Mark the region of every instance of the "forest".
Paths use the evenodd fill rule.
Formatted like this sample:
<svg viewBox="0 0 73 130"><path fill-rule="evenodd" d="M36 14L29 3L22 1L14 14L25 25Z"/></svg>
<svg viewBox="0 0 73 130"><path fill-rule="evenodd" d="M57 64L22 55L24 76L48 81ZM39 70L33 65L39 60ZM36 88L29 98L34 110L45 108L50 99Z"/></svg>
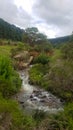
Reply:
<svg viewBox="0 0 73 130"><path fill-rule="evenodd" d="M0 19L0 130L73 130L73 35L66 37L61 40L61 37L60 40L60 46L56 38L55 43L51 43L51 39L50 41L45 34L40 33L36 27L28 28L24 30L21 29L4 21L4 20ZM18 71L22 71L27 69L28 67L29 69L28 73L29 75L29 82L30 84L45 90L46 91L51 93L59 98L63 105L63 110L56 113L47 113L41 110L36 109L34 113L32 114L26 114L26 110L21 109L20 104L16 98L18 94L22 91L21 89L22 85L22 81L19 75ZM30 59L28 58L32 56L33 57L30 63L28 63Z"/></svg>

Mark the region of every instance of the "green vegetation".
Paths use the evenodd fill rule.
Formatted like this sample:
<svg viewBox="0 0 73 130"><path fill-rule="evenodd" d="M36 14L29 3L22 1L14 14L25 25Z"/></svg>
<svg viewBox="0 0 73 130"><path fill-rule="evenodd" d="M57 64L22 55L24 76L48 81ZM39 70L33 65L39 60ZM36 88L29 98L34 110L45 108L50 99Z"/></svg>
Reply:
<svg viewBox="0 0 73 130"><path fill-rule="evenodd" d="M47 68L44 67L46 66L42 63L44 63L44 59L41 54L34 59L35 63L34 61L35 65L30 69L30 74L29 72L30 78L30 82L34 84L37 84L49 91L50 91L54 94L58 96L64 100L68 102L72 102L73 98L73 60L72 62L73 56L73 44L72 42L64 45L62 45L61 49L54 49L54 51L52 55L53 56L50 56L48 64L46 64ZM39 67L37 68L37 67L36 63L37 64L38 62L38 66L41 66L40 65L39 63L43 64L43 66L44 70L43 68L42 70L38 68L42 68L42 67ZM44 72L45 69L45 74ZM46 58L45 59L46 61Z"/></svg>
<svg viewBox="0 0 73 130"><path fill-rule="evenodd" d="M66 38L66 43L59 46L56 46L56 48L53 48L51 44L49 42L46 36L38 32L37 28L33 27L34 28L27 28L24 33L24 31L17 28L16 27L5 22L0 19L0 38L5 38L9 40L4 40L0 39L0 90L0 130L73 130L73 79L73 43L72 36L70 42L68 37L67 36L68 40ZM30 68L29 73L29 79L31 84L38 85L48 91L49 91L59 97L65 102L64 111L59 112L55 114L48 114L42 111L37 110L33 115L29 115L27 116L25 112L23 112L18 103L13 98L17 92L19 92L21 85L21 81L18 74L17 73L13 66L14 65L16 65L15 60L11 59L16 55L24 52L25 51L30 53L28 54L34 57L33 63L32 61L33 66ZM22 41L22 38L25 43L19 42L13 42L10 40L21 41ZM63 37L61 40L64 42ZM33 56L32 52L34 52ZM18 58L17 63L19 60ZM4 26L4 31L3 29ZM60 39L55 39L58 40Z"/></svg>
<svg viewBox="0 0 73 130"><path fill-rule="evenodd" d="M62 112L58 113L54 115L50 114L49 115L46 119L43 119L38 127L38 130L42 129L43 130L73 130L73 104L69 104L64 108L66 109Z"/></svg>
<svg viewBox="0 0 73 130"><path fill-rule="evenodd" d="M22 39L22 34L25 32L23 30L15 26L8 23L2 19L0 17L0 38L5 39L16 41L21 41Z"/></svg>
<svg viewBox="0 0 73 130"><path fill-rule="evenodd" d="M24 129L28 130L32 130L34 128L35 124L35 122L31 116L28 116L21 111L19 106L17 102L12 99L13 96L18 92L19 92L19 90L21 86L21 81L18 74L17 73L14 69L12 65L11 59L10 56L11 55L10 52L13 47L14 46L10 46L6 45L4 46L0 46L0 51L1 49L0 54L0 130L24 130Z"/></svg>
<svg viewBox="0 0 73 130"><path fill-rule="evenodd" d="M24 42L33 45L31 44L35 45L35 43L39 43L37 44L42 43L49 43L49 42L46 35L39 32L37 28L35 27L27 28L24 30L19 28L14 25L12 25L8 23L2 19L0 17L0 40L2 38L3 39L7 39L8 40L8 44L11 44L10 40L15 41L23 41ZM0 45L3 45L2 41Z"/></svg>
<svg viewBox="0 0 73 130"><path fill-rule="evenodd" d="M50 58L50 63L53 67L54 64L57 64L62 61L60 60L61 58L61 54L62 56L61 51L60 49L54 49L52 56Z"/></svg>
<svg viewBox="0 0 73 130"><path fill-rule="evenodd" d="M30 27L32 28L27 28L26 27L25 32L23 36L23 41L27 43L31 43L29 44L34 46L36 42L37 44L46 43L48 42L49 43L46 35L39 32L37 28L35 27Z"/></svg>
<svg viewBox="0 0 73 130"><path fill-rule="evenodd" d="M0 96L0 130L4 130L2 129L7 130L25 130L23 129L28 130L32 130L34 127L35 123L32 118L31 116L27 116L26 113L24 117L24 115L19 108L18 104L16 104L18 103L10 99L7 99L7 100L3 98Z"/></svg>
<svg viewBox="0 0 73 130"><path fill-rule="evenodd" d="M34 59L33 63L39 63L44 65L49 63L49 56L48 56L44 53L42 53Z"/></svg>
<svg viewBox="0 0 73 130"><path fill-rule="evenodd" d="M10 51L12 47L8 45L4 46L5 45L1 46L0 47L0 56L1 56L5 55L10 56Z"/></svg>
<svg viewBox="0 0 73 130"><path fill-rule="evenodd" d="M2 93L3 97L7 97L11 96L17 92L20 88L21 84L21 82L18 75L13 69L10 61L8 57L4 56L1 56L0 59L0 92Z"/></svg>
<svg viewBox="0 0 73 130"><path fill-rule="evenodd" d="M11 47L11 57L15 56L15 55L23 52L24 51L28 51L30 48L31 47L27 44L21 42L17 42L17 45L14 47L15 46Z"/></svg>
<svg viewBox="0 0 73 130"><path fill-rule="evenodd" d="M66 42L71 41L72 37L72 35L68 35L70 36L65 36L56 38L50 39L49 40L52 44L54 47L58 48L65 43L68 43Z"/></svg>
<svg viewBox="0 0 73 130"><path fill-rule="evenodd" d="M71 43L65 44L61 47L62 56L63 58L69 60L67 59L72 60L73 58L73 42L69 42Z"/></svg>
<svg viewBox="0 0 73 130"><path fill-rule="evenodd" d="M31 51L35 51L39 53L41 52L42 54L42 52L45 53L43 52L47 53L51 53L49 54L53 53L53 45L52 47L51 43L47 42L49 43L45 43L45 42L41 44L35 44L33 48L31 48Z"/></svg>
<svg viewBox="0 0 73 130"><path fill-rule="evenodd" d="M36 61L34 65L33 63L32 69L31 67L29 72L30 78L30 83L38 85L49 91L50 91L57 96L61 98L61 100L65 102L65 104L64 111L61 112L54 115L50 114L48 118L47 115L45 119L44 113L43 113L37 112L37 114L35 113L34 117L37 122L38 128L38 130L42 129L45 130L73 130L73 97L73 42L69 43L66 43L66 44L61 46L59 49L55 49L54 48L53 53L50 57L48 64L45 65L41 63L43 62L38 62L38 57L40 57L40 61L42 61L42 56L41 58L39 54L39 56L35 57L34 61ZM39 117L38 118L38 113L39 113ZM42 119L44 120L41 120Z"/></svg>
<svg viewBox="0 0 73 130"><path fill-rule="evenodd" d="M72 80L73 70L71 67L72 66L67 65L67 61L66 64L64 63L65 64L61 64L57 65L52 68L51 68L49 76L47 76L47 79L46 77L45 82L48 82L47 90L53 91L51 92L57 95L58 96L59 96L65 100L72 101L73 97L73 93L72 95L73 91L73 84Z"/></svg>
<svg viewBox="0 0 73 130"><path fill-rule="evenodd" d="M30 78L30 83L32 83L36 85L38 85L42 84L43 79L45 74L47 73L48 67L47 65L37 64L35 65L31 68L29 72Z"/></svg>

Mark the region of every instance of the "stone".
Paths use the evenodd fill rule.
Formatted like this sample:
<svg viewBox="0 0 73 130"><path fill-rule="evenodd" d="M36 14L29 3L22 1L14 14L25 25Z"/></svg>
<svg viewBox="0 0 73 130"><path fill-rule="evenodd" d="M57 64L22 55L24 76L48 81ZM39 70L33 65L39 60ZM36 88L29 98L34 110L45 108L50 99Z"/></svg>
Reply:
<svg viewBox="0 0 73 130"><path fill-rule="evenodd" d="M40 102L45 102L45 100L43 99L41 99Z"/></svg>
<svg viewBox="0 0 73 130"><path fill-rule="evenodd" d="M30 98L33 98L33 95L30 95Z"/></svg>

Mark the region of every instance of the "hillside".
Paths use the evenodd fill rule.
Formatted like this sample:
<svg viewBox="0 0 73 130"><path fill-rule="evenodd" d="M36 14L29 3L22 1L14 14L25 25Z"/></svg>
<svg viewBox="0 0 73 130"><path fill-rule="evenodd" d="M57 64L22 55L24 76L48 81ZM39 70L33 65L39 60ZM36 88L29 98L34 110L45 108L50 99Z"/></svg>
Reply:
<svg viewBox="0 0 73 130"><path fill-rule="evenodd" d="M12 25L0 18L0 38L5 39L10 39L14 41L21 41L22 39L22 35L24 31L25 30L23 30L19 28L14 25Z"/></svg>
<svg viewBox="0 0 73 130"><path fill-rule="evenodd" d="M55 45L56 44L60 44L66 42L68 42L70 39L71 35L67 36L66 36L55 38L49 39L50 42Z"/></svg>

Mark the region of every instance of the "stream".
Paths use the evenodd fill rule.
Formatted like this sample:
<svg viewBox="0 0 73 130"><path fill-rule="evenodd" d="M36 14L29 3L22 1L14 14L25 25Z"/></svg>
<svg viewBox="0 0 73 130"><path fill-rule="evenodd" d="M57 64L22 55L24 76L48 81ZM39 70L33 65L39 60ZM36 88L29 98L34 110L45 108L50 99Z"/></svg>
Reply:
<svg viewBox="0 0 73 130"><path fill-rule="evenodd" d="M23 109L30 113L36 110L43 110L45 112L55 113L59 111L62 111L63 110L63 106L62 103L59 98L58 98L49 92L45 91L44 89L40 89L39 87L32 85L29 84L29 78L28 71L27 69L23 71L20 71L19 73L20 77L22 80L22 89L20 93L18 94L17 99Z"/></svg>

